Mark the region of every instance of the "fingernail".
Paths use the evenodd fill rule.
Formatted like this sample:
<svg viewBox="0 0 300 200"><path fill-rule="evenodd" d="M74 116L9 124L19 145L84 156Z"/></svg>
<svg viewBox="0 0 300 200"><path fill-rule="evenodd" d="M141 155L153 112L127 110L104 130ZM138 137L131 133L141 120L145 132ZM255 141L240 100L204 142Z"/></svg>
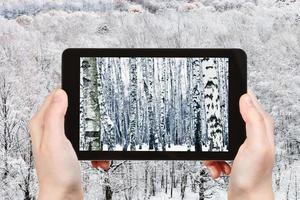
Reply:
<svg viewBox="0 0 300 200"><path fill-rule="evenodd" d="M58 89L56 89L55 93L54 91L53 102L60 102L61 101L61 97L60 90Z"/></svg>
<svg viewBox="0 0 300 200"><path fill-rule="evenodd" d="M214 174L212 169L211 168L207 168L209 169L209 173L212 178L214 179Z"/></svg>
<svg viewBox="0 0 300 200"><path fill-rule="evenodd" d="M230 176L230 170L226 168L224 170L224 174L228 176L229 174Z"/></svg>
<svg viewBox="0 0 300 200"><path fill-rule="evenodd" d="M247 106L252 106L253 104L253 103L249 95L248 94L244 96L246 97L244 99Z"/></svg>

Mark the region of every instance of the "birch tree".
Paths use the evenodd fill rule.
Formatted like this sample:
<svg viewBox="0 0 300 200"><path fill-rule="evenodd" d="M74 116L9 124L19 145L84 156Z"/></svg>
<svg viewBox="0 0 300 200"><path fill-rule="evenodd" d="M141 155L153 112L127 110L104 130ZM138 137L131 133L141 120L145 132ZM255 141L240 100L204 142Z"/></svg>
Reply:
<svg viewBox="0 0 300 200"><path fill-rule="evenodd" d="M154 127L155 125L154 119L155 121L154 108L153 100L154 88L154 59L152 58L148 58L146 59L147 65L147 69L150 69L147 71L148 77L148 81L144 81L144 89L146 94L147 100L147 106L149 125L149 150L150 150L154 149L155 139Z"/></svg>
<svg viewBox="0 0 300 200"><path fill-rule="evenodd" d="M147 109L145 109L145 104L146 100L144 86L144 82L146 78L147 74L147 69L145 61L145 58L139 58L138 60L137 75L138 73L137 79L138 77L138 91L137 110L138 114L137 119L137 131L138 135L137 142L138 140L139 149L142 149L142 146L144 142L145 135L148 136L148 128L147 113Z"/></svg>
<svg viewBox="0 0 300 200"><path fill-rule="evenodd" d="M83 111L81 119L83 120L84 126L83 124L84 130L84 143L82 143L82 150L96 150L101 149L100 144L100 117L98 97L98 90L97 75L98 75L96 63L96 58L85 58L82 62L81 69L82 67L82 79L83 89L82 93L83 93L82 99L83 105ZM84 146L84 144L88 144L88 146Z"/></svg>
<svg viewBox="0 0 300 200"><path fill-rule="evenodd" d="M129 71L130 79L130 84L129 88L130 94L129 98L130 114L129 118L130 122L129 128L130 138L130 149L131 151L135 151L136 149L136 143L137 123L137 92L138 88L137 83L137 62L136 58L131 58L129 59L130 73Z"/></svg>
<svg viewBox="0 0 300 200"><path fill-rule="evenodd" d="M113 150L113 149L115 145L114 127L114 123L111 119L108 113L109 107L110 104L107 104L104 92L104 83L105 85L104 80L105 82L104 76L106 69L107 66L108 68L108 63L107 59L103 58L97 58L97 80L98 88L97 92L98 96L97 102L98 100L99 110L99 114L98 123L100 126L100 135L99 139L100 143L100 147L99 150L102 150L103 148L104 139L103 134L107 135L107 138L108 150Z"/></svg>
<svg viewBox="0 0 300 200"><path fill-rule="evenodd" d="M194 145L195 143L195 152L202 151L201 138L201 91L202 89L199 84L201 80L201 64L199 59L198 58L194 58L192 62L192 70L193 74L192 83L193 92L192 90L193 110L193 132L195 140Z"/></svg>
<svg viewBox="0 0 300 200"><path fill-rule="evenodd" d="M124 84L122 76L122 64L120 58L115 58L114 61L116 85L117 85L116 94L116 106L115 110L118 112L115 112L116 131L116 133L118 136L118 141L115 142L118 142L119 144L123 144L124 142L124 137L126 129L125 117L124 100L125 102L124 93Z"/></svg>
<svg viewBox="0 0 300 200"><path fill-rule="evenodd" d="M204 91L204 97L206 112L206 116L207 130L209 141L209 151L223 151L223 134L221 120L220 105L219 88L218 73L217 75L218 70L218 66L216 64L216 58L205 58L201 60L202 68L204 76L203 75Z"/></svg>
<svg viewBox="0 0 300 200"><path fill-rule="evenodd" d="M160 133L161 141L162 151L166 151L166 83L167 85L166 76L166 70L167 72L166 65L166 61L164 57L161 61L161 69L160 86Z"/></svg>
<svg viewBox="0 0 300 200"><path fill-rule="evenodd" d="M228 58L218 58L216 59L217 63L218 73L219 87L220 107L221 118L223 135L223 145L228 151L228 91L229 93L228 88Z"/></svg>
<svg viewBox="0 0 300 200"><path fill-rule="evenodd" d="M193 130L192 123L193 122L192 117L193 112L192 95L192 59L188 57L187 62L186 72L187 74L187 81L186 79L187 85L187 92L186 97L187 95L187 107L188 105L187 114L187 136L188 134L187 143L188 151L191 151L191 147L193 142L192 139L193 138L192 135Z"/></svg>

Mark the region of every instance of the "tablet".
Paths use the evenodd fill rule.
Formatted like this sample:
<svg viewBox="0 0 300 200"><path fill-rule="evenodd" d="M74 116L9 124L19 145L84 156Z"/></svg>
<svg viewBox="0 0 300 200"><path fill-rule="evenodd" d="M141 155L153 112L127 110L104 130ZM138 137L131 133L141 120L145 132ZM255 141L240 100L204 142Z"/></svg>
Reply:
<svg viewBox="0 0 300 200"><path fill-rule="evenodd" d="M247 91L247 64L245 51L238 49L146 49L139 48L123 49L119 48L87 49L74 48L64 50L62 57L62 87L68 95L68 107L65 119L65 129L67 138L71 141L79 160L232 160L245 139L245 125L239 111L239 98Z"/></svg>

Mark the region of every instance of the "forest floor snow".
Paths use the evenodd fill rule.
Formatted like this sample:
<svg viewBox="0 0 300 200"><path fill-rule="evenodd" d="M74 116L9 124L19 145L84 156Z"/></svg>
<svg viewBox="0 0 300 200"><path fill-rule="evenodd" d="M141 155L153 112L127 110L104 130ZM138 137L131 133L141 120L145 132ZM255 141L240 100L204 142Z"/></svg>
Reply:
<svg viewBox="0 0 300 200"><path fill-rule="evenodd" d="M282 175L281 173L280 179L279 188L275 188L276 186L274 187L275 195L276 199L280 200L283 199L300 199L300 173L299 175L300 167L300 160L298 160L294 162L289 166L288 165L286 170L282 170Z"/></svg>
<svg viewBox="0 0 300 200"><path fill-rule="evenodd" d="M169 148L167 144L167 146L166 151L181 151L185 152L188 151L188 146L187 144L181 145L174 145L172 144L170 148ZM149 147L149 145L144 143L143 145L142 143L142 147L140 150L139 145L136 145L136 151L149 151ZM114 149L114 151L123 151L123 146L118 144L117 144ZM207 152L209 149L209 147L205 145L202 146L202 151L203 151ZM103 150L106 151L108 150L108 145L104 144L103 146ZM195 146L191 146L190 152L191 151L195 151ZM162 151L162 147L160 145L158 148L158 151ZM130 150L130 146L129 145L127 149L128 151ZM225 146L225 149L227 149L227 146ZM152 150L150 150L151 151L155 151L154 149Z"/></svg>

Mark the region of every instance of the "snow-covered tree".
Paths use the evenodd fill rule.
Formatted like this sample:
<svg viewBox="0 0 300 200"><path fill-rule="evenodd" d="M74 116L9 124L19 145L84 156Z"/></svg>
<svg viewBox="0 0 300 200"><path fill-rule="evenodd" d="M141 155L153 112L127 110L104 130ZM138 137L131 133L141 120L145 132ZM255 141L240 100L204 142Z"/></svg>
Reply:
<svg viewBox="0 0 300 200"><path fill-rule="evenodd" d="M160 104L160 137L161 141L162 151L166 151L166 143L167 139L166 132L166 105L167 101L166 94L166 89L167 83L166 76L167 69L166 62L166 58L162 58L164 59L160 60L161 64L161 70L160 68L161 73L160 78L160 99L161 97Z"/></svg>
<svg viewBox="0 0 300 200"><path fill-rule="evenodd" d="M192 133L193 135L193 129L192 124L193 120L193 104L191 98L192 100L192 68L192 59L190 58L188 58L186 68L187 78L186 83L187 81L187 92L186 96L187 102L187 133L185 134L189 135L187 137L187 145L188 151L191 151L191 147L193 142L192 137L193 139Z"/></svg>
<svg viewBox="0 0 300 200"><path fill-rule="evenodd" d="M154 91L154 59L152 58L147 58L147 63L148 71L147 69L148 76L147 83L145 80L144 85L144 89L146 94L147 100L147 107L149 123L149 148L150 150L154 149L155 145L155 132L154 134L155 128L155 124L154 105L154 101L153 97Z"/></svg>
<svg viewBox="0 0 300 200"><path fill-rule="evenodd" d="M192 80L192 90L193 110L193 131L194 137L195 151L202 151L201 140L202 133L201 132L201 96L202 88L200 87L200 83L202 79L201 74L202 76L201 69L201 63L199 58L196 58L192 60L192 71L193 75Z"/></svg>
<svg viewBox="0 0 300 200"><path fill-rule="evenodd" d="M240 47L248 51L248 84L255 92L267 111L271 113L275 120L276 159L273 174L276 199L298 199L299 189L297 169L299 168L299 97L299 43L300 39L299 18L299 1L252 0L230 1L161 1L157 0L145 1L100 1L93 0L88 2L78 1L23 1L13 0L4 2L0 7L0 72L12 83L10 100L15 104L9 104L11 111L18 111L16 117L9 117L7 124L17 121L19 127L29 120L50 90L61 84L61 52L68 47L163 47ZM130 186L128 179L124 179L128 166L122 165L114 171L110 169L109 184L114 199L123 199L129 196L130 187L133 191L130 196L134 199L149 199L151 167L156 165L156 193L151 199L170 199L171 162L159 161L132 161L133 167ZM108 109L108 118L114 123L112 127L116 138L116 148L129 142L128 132L129 122L128 81L128 60L120 58L109 58L116 61L116 69L111 70L111 77L114 84L113 99L109 99L104 88L100 90L109 101L104 105L111 105ZM5 199L25 199L27 172L29 168L30 154L28 144L22 142L30 139L25 129L21 128L17 131L13 131L12 148L9 152L7 181L0 182L0 196ZM215 181L207 181L203 184L204 188L199 193L200 179L207 175L199 173L203 170L198 162L186 161L186 169L188 176L185 198L196 199L200 196L205 199L223 199L226 188L219 185L227 178L222 177ZM85 199L98 199L106 196L102 188L104 181L104 173L100 170L91 169L89 162L81 162L83 167L85 191ZM172 99L175 87L173 79L177 77L174 70L175 60L171 59L168 86L168 99L166 115L166 128L170 138L170 147L174 148L173 137L175 130L175 105ZM143 105L147 119L144 128L158 134L159 125L159 94L157 76L161 72L156 69L152 89L158 92L150 92L152 99L153 123L149 121L148 102L145 87L141 92L141 96L145 95L146 99ZM227 80L221 77L228 72L222 72L223 68L218 68L222 127L224 135L223 141L225 149L228 139L226 116L228 110L223 89ZM34 169L31 169L30 198L35 199L37 185ZM188 112L189 102L186 89L188 82L182 80L182 104ZM181 161L174 161L176 180L180 180L184 170L180 165ZM180 199L181 187L173 188L173 199ZM183 138L191 121L185 117L181 130L186 129L182 134ZM0 141L3 142L4 122L0 117ZM206 126L202 126L202 140L206 145L207 135ZM228 58L217 59L218 66L229 63ZM144 131L144 146L149 145L149 133ZM165 189L160 188L162 174L169 174L164 176ZM102 87L106 85L107 75L103 72ZM136 4L140 5L138 12L130 13ZM5 165L2 158L0 164L0 175ZM200 120L206 123L205 109ZM4 149L0 146L0 157L4 158ZM148 167L147 182L143 175ZM113 109L120 111L115 113L115 117L111 116ZM101 125L103 135L107 135L103 125ZM101 139L106 146L107 137ZM191 127L192 141L194 141L194 135ZM123 161L114 161L114 166ZM165 169L164 173L160 170L162 165ZM188 79L183 71L183 79ZM194 151L192 142L190 151ZM147 187L148 195L143 191ZM144 58L149 61L154 58ZM123 93L117 88L123 88ZM15 147L21 148L15 152ZM186 116L193 116L187 112ZM22 155L19 151L27 155Z"/></svg>
<svg viewBox="0 0 300 200"><path fill-rule="evenodd" d="M101 58L97 58L96 60L97 66L97 73L95 77L97 78L97 89L96 91L98 95L98 99L97 100L99 107L99 118L98 123L100 126L100 137L98 138L100 145L99 150L102 150L103 146L104 140L105 139L103 135L107 135L107 139L106 137L107 142L108 150L113 150L113 149L115 145L115 138L114 123L109 115L109 111L108 111L111 107L108 106L112 104L107 104L107 101L111 102L108 100L106 100L106 96L104 93L104 88L107 87L105 83L106 78L105 80L104 74L108 67L112 63L108 63L108 59Z"/></svg>
<svg viewBox="0 0 300 200"><path fill-rule="evenodd" d="M202 58L201 63L203 72L204 94L204 98L206 114L207 131L209 143L209 147L210 151L222 151L224 147L223 146L223 131L221 119L220 104L219 84L218 77L218 67L216 58Z"/></svg>
<svg viewBox="0 0 300 200"><path fill-rule="evenodd" d="M81 142L81 150L96 150L101 149L100 142L100 110L98 98L98 85L97 76L98 72L97 69L96 58L86 58L81 60L82 76L81 75L82 93L82 97L81 101L83 105L82 108L81 119L85 121L83 121L83 132L81 138L85 142Z"/></svg>
<svg viewBox="0 0 300 200"><path fill-rule="evenodd" d="M129 103L130 109L129 118L130 122L129 126L130 142L130 149L131 151L135 151L136 149L136 145L137 125L137 92L138 88L137 81L137 62L136 58L130 58L129 61L129 66L130 70L129 73L130 79L129 94Z"/></svg>

